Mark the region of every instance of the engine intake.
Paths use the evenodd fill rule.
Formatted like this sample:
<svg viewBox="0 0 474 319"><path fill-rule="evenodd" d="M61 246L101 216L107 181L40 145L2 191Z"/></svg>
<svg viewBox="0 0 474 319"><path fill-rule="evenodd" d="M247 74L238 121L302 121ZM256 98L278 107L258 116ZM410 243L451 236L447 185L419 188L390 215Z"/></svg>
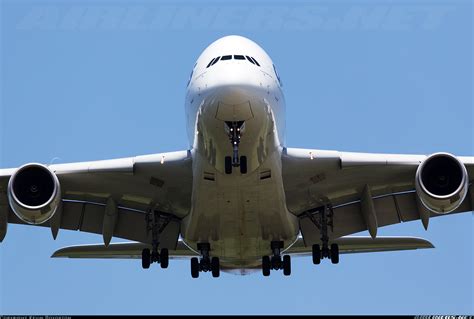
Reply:
<svg viewBox="0 0 474 319"><path fill-rule="evenodd" d="M468 190L468 176L467 171L463 163L458 160L454 155L447 153L436 153L431 155L421 163L417 170L415 180L417 193L423 205L428 209L438 214L446 214L458 208L465 198Z"/></svg>
<svg viewBox="0 0 474 319"><path fill-rule="evenodd" d="M42 224L51 218L54 214L59 206L61 199L61 194L59 181L56 175L45 166L41 164L31 163L20 167L10 178L8 186L8 197L10 206L15 214L23 221L30 224Z"/></svg>

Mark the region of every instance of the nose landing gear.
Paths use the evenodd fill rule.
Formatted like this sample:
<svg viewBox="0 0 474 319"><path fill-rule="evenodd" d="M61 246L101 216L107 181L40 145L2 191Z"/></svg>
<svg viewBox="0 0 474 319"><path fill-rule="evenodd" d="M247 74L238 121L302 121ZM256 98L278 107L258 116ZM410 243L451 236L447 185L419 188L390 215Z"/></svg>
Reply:
<svg viewBox="0 0 474 319"><path fill-rule="evenodd" d="M240 167L240 174L247 174L247 160L246 156L239 156L239 147L241 136L244 126L244 121L226 121L225 123L227 132L231 143L232 144L233 152L232 156L225 156L225 174L232 174L232 167Z"/></svg>

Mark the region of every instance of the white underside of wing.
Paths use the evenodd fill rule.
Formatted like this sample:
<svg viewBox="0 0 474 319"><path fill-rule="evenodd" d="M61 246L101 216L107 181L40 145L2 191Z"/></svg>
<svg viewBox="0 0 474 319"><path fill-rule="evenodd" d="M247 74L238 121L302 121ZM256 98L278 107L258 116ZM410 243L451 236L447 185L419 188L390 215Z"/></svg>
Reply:
<svg viewBox="0 0 474 319"><path fill-rule="evenodd" d="M378 252L395 251L421 249L434 248L433 244L424 239L415 237L380 237L373 239L370 237L363 237L356 236L352 237L343 237L335 240L332 242L339 245L339 254L359 253ZM297 242L283 253L294 255L307 256L312 254L312 247L310 246L306 247L302 237L299 237Z"/></svg>
<svg viewBox="0 0 474 319"><path fill-rule="evenodd" d="M107 259L111 258L120 259L141 259L143 249L151 249L152 245L136 242L125 242L121 243L112 243L107 247L102 244L82 245L65 247L60 249L53 253L52 258L76 258ZM180 240L175 250L170 250L169 255L170 259L177 259L184 258L186 259L200 255L191 250Z"/></svg>

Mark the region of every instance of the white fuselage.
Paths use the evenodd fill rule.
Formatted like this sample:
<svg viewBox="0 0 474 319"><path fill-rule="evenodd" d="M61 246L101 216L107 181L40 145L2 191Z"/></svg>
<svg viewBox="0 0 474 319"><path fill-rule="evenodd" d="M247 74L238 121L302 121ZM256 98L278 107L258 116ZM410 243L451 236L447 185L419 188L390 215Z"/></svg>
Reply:
<svg viewBox="0 0 474 319"><path fill-rule="evenodd" d="M193 156L193 189L191 211L182 223L182 237L190 247L196 248L196 243L210 243L212 256L220 257L222 269L246 269L259 267L263 255L270 255L270 241L284 241L285 248L294 242L298 234L298 222L296 217L287 211L281 171L281 153L284 143L285 117L285 102L278 76L271 60L264 50L252 41L240 36L227 36L212 43L198 58L188 84L185 104L188 134ZM239 154L247 157L247 172L244 174L235 166L231 174L225 174L225 157L234 154L226 122L244 121L239 147ZM212 65L207 66L216 57L221 58Z"/></svg>

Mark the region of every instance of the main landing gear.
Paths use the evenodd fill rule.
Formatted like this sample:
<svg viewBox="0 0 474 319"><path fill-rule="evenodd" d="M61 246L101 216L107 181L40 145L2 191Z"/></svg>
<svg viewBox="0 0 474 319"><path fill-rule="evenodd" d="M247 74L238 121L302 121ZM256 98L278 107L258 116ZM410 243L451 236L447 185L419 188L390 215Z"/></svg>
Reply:
<svg viewBox="0 0 474 319"><path fill-rule="evenodd" d="M273 255L271 256L262 256L262 272L264 276L270 276L270 270L283 270L283 274L288 277L291 273L291 259L289 255L284 255L282 259L280 252L283 247L283 241L271 241L271 247Z"/></svg>
<svg viewBox="0 0 474 319"><path fill-rule="evenodd" d="M241 136L244 126L244 121L226 121L225 123L227 132L231 143L233 148L233 155L225 157L225 174L232 174L232 167L239 167L241 175L247 173L247 156L239 156L239 147Z"/></svg>
<svg viewBox="0 0 474 319"><path fill-rule="evenodd" d="M159 252L158 248L159 244L159 238L164 229L173 218L173 216L168 214L157 211L152 211L147 214L146 219L147 227L147 231L152 231L152 249L146 248L142 250L142 269L148 269L151 263L159 263L162 269L168 268L169 263L169 252L167 248L162 248Z"/></svg>
<svg viewBox="0 0 474 319"><path fill-rule="evenodd" d="M326 258L330 259L333 264L339 264L339 249L338 245L334 243L329 246L328 227L333 228L333 211L331 205L325 205L325 206L314 210L306 212L306 215L320 231L321 235L321 241L322 245L316 244L312 245L312 258L314 264L320 264L321 260L322 259Z"/></svg>
<svg viewBox="0 0 474 319"><path fill-rule="evenodd" d="M202 256L200 260L196 257L191 258L191 272L192 278L198 278L200 272L206 272L211 271L214 278L220 277L220 265L218 257L214 257L210 258L209 252L210 252L210 243L198 243L197 246L198 250L200 250Z"/></svg>

